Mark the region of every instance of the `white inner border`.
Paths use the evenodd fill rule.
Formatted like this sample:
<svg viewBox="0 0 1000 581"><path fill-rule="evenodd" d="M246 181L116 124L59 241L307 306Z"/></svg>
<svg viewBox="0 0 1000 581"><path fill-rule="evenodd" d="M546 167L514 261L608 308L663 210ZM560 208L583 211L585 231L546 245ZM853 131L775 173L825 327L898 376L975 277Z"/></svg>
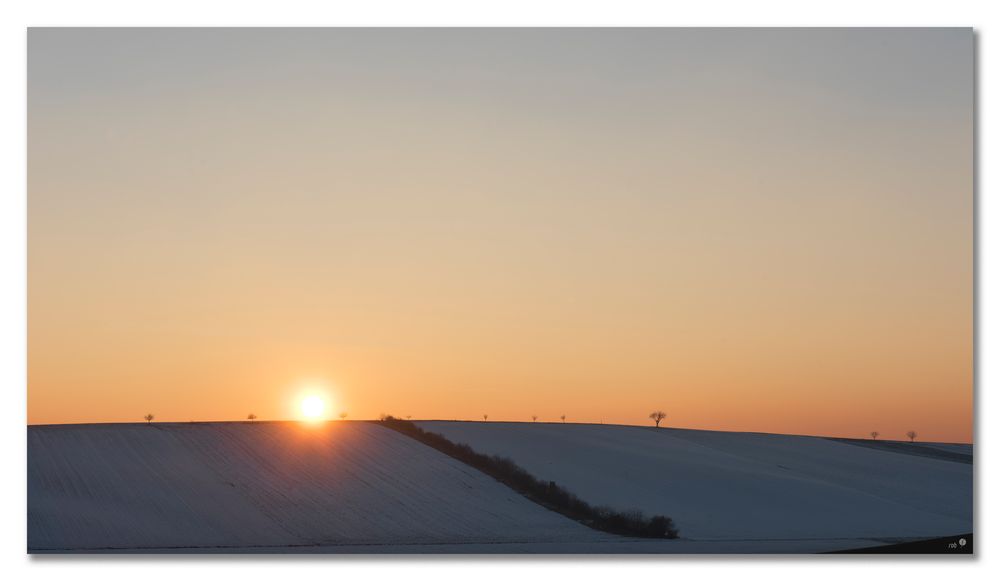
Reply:
<svg viewBox="0 0 1000 581"><path fill-rule="evenodd" d="M999 287L1000 204L991 202L986 186L989 167L998 167L997 154L988 148L988 137L1000 130L989 114L989 95L997 93L997 50L991 51L991 32L1000 35L998 12L988 0L843 0L823 2L780 0L708 0L678 4L648 0L513 0L481 1L471 0L265 1L153 0L7 0L0 9L2 76L0 135L2 141L0 207L0 380L3 391L1 445L6 469L0 505L0 568L5 578L136 580L154 581L182 575L220 575L243 580L271 579L275 575L334 576L349 580L385 574L416 580L474 579L484 581L529 575L583 579L679 577L708 575L732 576L741 580L841 581L846 575L905 581L998 577L999 545L992 534L997 512L989 491L996 467L987 456L996 442L988 418L996 419L994 400L987 389L1000 358L1000 344L989 341L991 329L998 328L1000 308L991 310L988 291ZM26 286L26 27L33 26L972 26L978 33L978 93L978 346L976 458L976 558L894 557L638 557L385 557L311 556L251 557L81 557L34 559L25 555Z"/></svg>

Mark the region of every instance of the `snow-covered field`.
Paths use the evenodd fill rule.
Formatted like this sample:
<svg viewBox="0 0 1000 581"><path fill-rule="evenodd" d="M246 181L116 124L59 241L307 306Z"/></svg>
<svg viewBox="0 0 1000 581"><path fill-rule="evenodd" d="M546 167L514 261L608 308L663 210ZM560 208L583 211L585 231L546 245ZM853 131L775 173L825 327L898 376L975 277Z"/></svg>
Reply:
<svg viewBox="0 0 1000 581"><path fill-rule="evenodd" d="M292 422L267 423L127 424L28 427L28 549L36 553L72 551L165 552L558 553L764 553L819 552L876 545L897 540L971 532L972 465L817 438L611 426L499 423L421 422L422 426L486 452L509 456L538 477L557 481L589 502L670 515L681 528L681 540L632 539L600 533L535 504L483 474L397 432L369 422L337 422L313 426Z"/></svg>
<svg viewBox="0 0 1000 581"><path fill-rule="evenodd" d="M973 529L971 445L934 445L930 448L970 454L964 462L911 454L879 446L857 445L816 437L603 425L421 421L421 427L474 447L477 451L509 457L537 477L556 482L591 503L672 516L685 539L708 541L803 539L900 539L970 533Z"/></svg>
<svg viewBox="0 0 1000 581"><path fill-rule="evenodd" d="M378 552L415 544L443 547L480 543L489 548L497 543L594 542L618 538L599 533L535 504L479 472L390 429L364 422L338 422L315 427L292 423L152 424L117 424L74 426L36 426L28 428L28 545L29 551L99 549L227 549L283 551L285 546L303 550L352 550Z"/></svg>

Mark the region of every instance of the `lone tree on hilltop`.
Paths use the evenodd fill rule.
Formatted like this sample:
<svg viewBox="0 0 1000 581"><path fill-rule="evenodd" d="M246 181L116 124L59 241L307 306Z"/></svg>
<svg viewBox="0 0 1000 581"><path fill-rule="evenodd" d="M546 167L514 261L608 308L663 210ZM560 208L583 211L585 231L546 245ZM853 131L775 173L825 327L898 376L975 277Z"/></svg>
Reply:
<svg viewBox="0 0 1000 581"><path fill-rule="evenodd" d="M655 411L651 413L647 416L655 422L655 427L659 427L660 422L665 418L667 414L662 411Z"/></svg>
<svg viewBox="0 0 1000 581"><path fill-rule="evenodd" d="M533 422L537 421L538 417L537 415L532 415L531 417Z"/></svg>
<svg viewBox="0 0 1000 581"><path fill-rule="evenodd" d="M879 433L878 431L872 431L870 434L873 440L876 440L880 434Z"/></svg>
<svg viewBox="0 0 1000 581"><path fill-rule="evenodd" d="M560 418L562 421L562 423L565 423L566 417L566 415L564 414L560 416Z"/></svg>
<svg viewBox="0 0 1000 581"><path fill-rule="evenodd" d="M145 415L144 418L147 422L149 425L154 418L154 415L150 413L149 413Z"/></svg>
<svg viewBox="0 0 1000 581"><path fill-rule="evenodd" d="M483 414L483 419L484 423L486 420L487 422L488 416L487 414Z"/></svg>
<svg viewBox="0 0 1000 581"><path fill-rule="evenodd" d="M248 414L247 418L252 424L257 418L257 416L255 414L251 413L249 414Z"/></svg>
<svg viewBox="0 0 1000 581"><path fill-rule="evenodd" d="M911 430L906 433L906 436L910 439L911 443L914 442L915 438L917 437L917 433L915 431Z"/></svg>
<svg viewBox="0 0 1000 581"><path fill-rule="evenodd" d="M341 420L345 420L348 416L348 413L346 412L342 412L338 415Z"/></svg>

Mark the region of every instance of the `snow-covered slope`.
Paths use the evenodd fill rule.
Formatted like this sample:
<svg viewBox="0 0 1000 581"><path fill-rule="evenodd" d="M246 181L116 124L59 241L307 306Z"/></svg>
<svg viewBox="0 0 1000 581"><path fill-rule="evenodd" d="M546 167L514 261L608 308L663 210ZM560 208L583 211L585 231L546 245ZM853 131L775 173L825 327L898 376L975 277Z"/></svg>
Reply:
<svg viewBox="0 0 1000 581"><path fill-rule="evenodd" d="M28 428L28 550L218 547L270 547L315 545L382 545L562 541L598 542L608 537L534 504L481 473L407 437L377 425L358 422L338 422L315 427L292 423L118 424L75 426L36 426Z"/></svg>
<svg viewBox="0 0 1000 581"><path fill-rule="evenodd" d="M507 456L539 478L556 481L592 504L605 504L619 509L636 508L673 517L685 539L777 539L934 537L972 532L972 465L813 437L620 426L557 424L464 422L420 422L420 426L485 453Z"/></svg>

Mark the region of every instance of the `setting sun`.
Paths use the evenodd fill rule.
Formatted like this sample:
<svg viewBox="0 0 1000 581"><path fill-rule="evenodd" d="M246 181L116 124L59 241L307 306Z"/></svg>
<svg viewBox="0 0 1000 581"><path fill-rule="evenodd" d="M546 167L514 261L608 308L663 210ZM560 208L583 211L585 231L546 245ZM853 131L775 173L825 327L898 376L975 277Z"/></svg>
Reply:
<svg viewBox="0 0 1000 581"><path fill-rule="evenodd" d="M317 396L307 396L300 401L300 411L303 417L308 420L317 420L321 419L325 410L325 403L321 397Z"/></svg>

